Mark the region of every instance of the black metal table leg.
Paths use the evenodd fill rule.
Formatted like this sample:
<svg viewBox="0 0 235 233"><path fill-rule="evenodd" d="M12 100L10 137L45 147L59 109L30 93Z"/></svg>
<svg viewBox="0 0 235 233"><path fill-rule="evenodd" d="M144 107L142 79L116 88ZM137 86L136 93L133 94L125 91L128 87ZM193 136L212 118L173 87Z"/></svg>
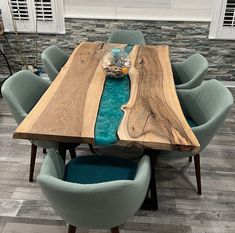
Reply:
<svg viewBox="0 0 235 233"><path fill-rule="evenodd" d="M64 162L65 162L66 158L66 154L67 144L65 143L59 143L59 146L58 151Z"/></svg>
<svg viewBox="0 0 235 233"><path fill-rule="evenodd" d="M58 151L65 163L66 159L66 150L74 150L73 153L72 151L72 156L76 157L76 153L75 150L74 149L81 144L79 143L64 143L60 142L59 145Z"/></svg>
<svg viewBox="0 0 235 233"><path fill-rule="evenodd" d="M90 148L91 153L96 154L95 150L92 144L88 144L89 146L89 150Z"/></svg>
<svg viewBox="0 0 235 233"><path fill-rule="evenodd" d="M155 172L155 168L157 156L157 151L152 150L148 150L144 152L150 157L151 167L151 176L148 193L150 192L150 199L147 195L144 202L142 206L141 205L141 209L148 210L158 210L158 203L157 192L156 185Z"/></svg>

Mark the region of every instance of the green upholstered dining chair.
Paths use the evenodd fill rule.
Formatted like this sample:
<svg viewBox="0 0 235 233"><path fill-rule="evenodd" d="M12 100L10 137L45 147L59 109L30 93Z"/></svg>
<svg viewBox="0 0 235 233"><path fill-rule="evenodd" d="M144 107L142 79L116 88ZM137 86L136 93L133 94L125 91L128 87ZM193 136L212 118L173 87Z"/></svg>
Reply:
<svg viewBox="0 0 235 233"><path fill-rule="evenodd" d="M59 154L55 150L51 149L44 160L40 173L37 179L42 191L57 214L65 220L69 225L68 233L75 233L76 227L97 228L111 228L113 233L119 233L119 225L132 216L140 207L145 198L149 184L150 178L150 161L148 156L144 156L138 164L125 159L115 157L90 155L86 156L80 156L72 160L65 165Z"/></svg>
<svg viewBox="0 0 235 233"><path fill-rule="evenodd" d="M41 57L44 69L48 75L50 80L53 81L56 77L60 70L66 62L69 56L62 50L56 46L54 45L53 45L45 49L41 55Z"/></svg>
<svg viewBox="0 0 235 233"><path fill-rule="evenodd" d="M219 128L225 120L233 104L233 99L232 95L228 89L220 82L216 80L204 81L201 86L190 90L176 90L185 116L200 144L200 151L196 154L184 152L161 151L158 155L165 158L170 157L178 158L183 157L189 157L189 161L192 162L192 156L194 156L196 178L197 180L197 186L198 194L201 194L201 185L200 162L200 152L207 146L214 136Z"/></svg>
<svg viewBox="0 0 235 233"><path fill-rule="evenodd" d="M20 71L8 78L4 83L1 90L4 98L7 104L9 109L17 123L20 124L35 105L50 85L50 82L41 78L29 71L23 70L25 71ZM33 176L35 164L37 148L38 146L49 149L50 148L58 148L58 144L56 143L44 141L32 140L31 151L30 167L29 180L31 183L33 180ZM71 149L70 152L74 158L75 150Z"/></svg>
<svg viewBox="0 0 235 233"><path fill-rule="evenodd" d="M189 89L194 88L200 85L202 82L207 73L208 69L208 63L205 57L199 54L194 54L184 61L182 62L177 62L172 64L172 68L174 80L175 81L176 89Z"/></svg>
<svg viewBox="0 0 235 233"><path fill-rule="evenodd" d="M114 30L110 35L107 42L110 43L128 44L133 45L144 45L146 44L144 36L142 32L138 30L137 31L131 30Z"/></svg>

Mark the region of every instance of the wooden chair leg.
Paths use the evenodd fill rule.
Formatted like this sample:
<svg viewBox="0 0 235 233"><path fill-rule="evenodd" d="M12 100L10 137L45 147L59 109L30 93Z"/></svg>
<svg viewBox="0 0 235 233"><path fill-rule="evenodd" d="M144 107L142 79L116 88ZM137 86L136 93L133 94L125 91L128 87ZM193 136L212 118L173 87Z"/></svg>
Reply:
<svg viewBox="0 0 235 233"><path fill-rule="evenodd" d="M46 154L47 152L46 148L43 148L43 154Z"/></svg>
<svg viewBox="0 0 235 233"><path fill-rule="evenodd" d="M197 192L200 196L202 192L201 189L201 179L200 164L200 154L198 154L194 156L195 169L197 184Z"/></svg>
<svg viewBox="0 0 235 233"><path fill-rule="evenodd" d="M68 233L76 233L76 227L72 225L69 224L68 231Z"/></svg>
<svg viewBox="0 0 235 233"><path fill-rule="evenodd" d="M31 152L30 165L29 178L29 182L33 182L33 178L35 163L37 150L37 146L33 144L31 146Z"/></svg>
<svg viewBox="0 0 235 233"><path fill-rule="evenodd" d="M72 159L76 158L76 153L75 148L73 149L69 149L70 154L71 158Z"/></svg>
<svg viewBox="0 0 235 233"><path fill-rule="evenodd" d="M115 226L117 227L111 228L111 233L119 233L119 226Z"/></svg>
<svg viewBox="0 0 235 233"><path fill-rule="evenodd" d="M189 157L189 161L191 164L192 160L192 156Z"/></svg>

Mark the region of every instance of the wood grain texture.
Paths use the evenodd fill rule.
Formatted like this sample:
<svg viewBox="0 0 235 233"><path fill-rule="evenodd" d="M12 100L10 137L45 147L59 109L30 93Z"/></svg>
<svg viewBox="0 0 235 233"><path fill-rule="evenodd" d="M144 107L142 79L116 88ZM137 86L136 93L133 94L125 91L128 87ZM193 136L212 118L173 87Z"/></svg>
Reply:
<svg viewBox="0 0 235 233"><path fill-rule="evenodd" d="M94 130L97 114L105 80L105 74L101 66L101 60L105 53L113 47L123 46L124 45L110 44L106 44L99 42L95 43L83 42L74 51L67 62L54 81L35 107L20 125L15 132L13 136L15 138L37 139L61 142L76 142L94 143Z"/></svg>
<svg viewBox="0 0 235 233"><path fill-rule="evenodd" d="M35 107L17 129L13 136L14 138L35 139L60 142L89 143L94 143L94 130L100 101L105 81L105 74L101 66L102 58L107 51L114 47L121 47L125 45L112 44L84 42L83 41L74 51L65 65L60 72L55 80ZM134 46L131 55L131 68L130 72L131 86L131 90L129 102L123 108L125 114L118 131L119 140L117 144L128 146L135 144L149 148L157 149L178 150L190 151L193 150L197 151L199 147L199 143L187 123L182 112L176 93L172 74L168 51L168 47L164 46Z"/></svg>
<svg viewBox="0 0 235 233"><path fill-rule="evenodd" d="M118 131L118 135L121 143L129 141L131 143L134 141L145 147L149 148L169 150L196 151L199 149L199 144L191 129L187 123L182 111L175 89L169 56L168 47L166 46L135 46L130 55L132 64L130 72L131 86L131 93L129 101L123 108L125 114Z"/></svg>

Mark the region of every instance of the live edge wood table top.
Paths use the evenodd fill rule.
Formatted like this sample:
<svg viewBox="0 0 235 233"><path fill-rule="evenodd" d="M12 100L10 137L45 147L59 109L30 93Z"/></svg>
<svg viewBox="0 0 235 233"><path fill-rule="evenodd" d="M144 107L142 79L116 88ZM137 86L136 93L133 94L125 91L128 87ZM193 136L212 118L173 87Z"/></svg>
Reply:
<svg viewBox="0 0 235 233"><path fill-rule="evenodd" d="M198 151L199 144L184 116L176 93L170 61L168 47L164 46L137 45L132 48L130 53L131 67L129 73L131 87L129 101L122 108L124 115L117 131L118 141L116 144L128 146L135 144L150 149L192 151ZM54 81L33 109L15 131L13 137L15 138L44 140L65 143L94 143L94 131L101 98L106 77L102 67L102 59L105 53L113 48L120 48L126 46L121 44L111 44L99 42L84 42L77 46L64 66Z"/></svg>

